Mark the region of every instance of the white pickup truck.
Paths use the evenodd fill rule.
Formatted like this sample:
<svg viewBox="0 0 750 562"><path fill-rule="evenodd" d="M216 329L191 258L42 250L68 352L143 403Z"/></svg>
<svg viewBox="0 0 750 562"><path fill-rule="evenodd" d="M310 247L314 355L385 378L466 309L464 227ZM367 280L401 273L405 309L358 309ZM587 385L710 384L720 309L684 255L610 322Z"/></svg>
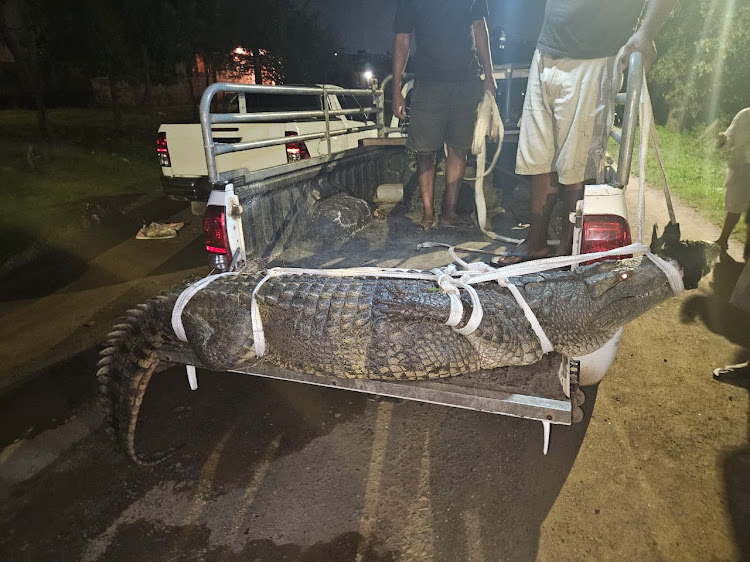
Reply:
<svg viewBox="0 0 750 562"><path fill-rule="evenodd" d="M372 106L357 111L375 115L376 123L371 130L364 120L358 129L378 131L350 149L255 170L230 169L231 160L220 161L231 153L271 147L284 151L290 141L279 128L263 141L218 141L220 130L256 120L252 113L212 113L212 100L224 91L255 93L254 86L216 83L205 90L201 104L201 133L205 150L200 172L207 173L212 189L203 218L204 241L211 272L252 272L272 261L293 269L286 273L305 276L320 269L378 267L400 274L443 267L451 257L442 249L416 252L426 240L414 227L420 212L410 211L408 201L418 197L415 165L405 146L402 125L386 127L383 90L343 90L338 93L371 97ZM572 358L553 351L532 365L503 367L445 380L407 381L327 375L283 369L268 362L228 362L232 372L537 420L543 422L546 453L551 424L569 425L583 420L583 387L599 383L614 360L622 333L620 329L606 344L590 354ZM204 364L182 334L180 307L160 312L171 317L171 326L133 329L149 319L142 311L161 305L155 300L136 310L113 333L118 339L102 352L100 388L104 404L110 409L111 428L131 458L143 463L135 450L135 435L140 401L151 374L171 365L185 365L191 389L197 389L197 370ZM625 106L622 129L612 133L620 143L619 167L608 166L606 184L586 186L582 203L568 219L574 222L574 255L627 247L631 237L624 198L632 156L642 73L641 53L632 53L626 94L618 95L617 102ZM435 229L429 241L476 248L482 233ZM324 131L306 134L301 128L298 141L320 140L331 144L336 117L356 114L343 109L325 112ZM200 348L209 361L224 366L223 342L215 342ZM263 343L263 334L248 317L258 313L237 305L237 317L226 318L235 325L250 322ZM493 226L498 235L509 236L518 232L506 213ZM182 304L219 276L211 275L192 286L176 300ZM328 91L320 88L299 88L305 95L324 97ZM344 296L336 296L335 318L342 317ZM308 318L326 317L335 307L317 309ZM323 112L303 111L297 115L303 120ZM305 309L307 300L294 297L294 306ZM169 336L152 335L154 328ZM247 341L243 331L237 340ZM391 200L392 191L402 193ZM200 153L194 152L197 167Z"/></svg>
<svg viewBox="0 0 750 562"><path fill-rule="evenodd" d="M295 241L305 241L319 234L310 230L318 203L343 191L377 206L382 186L402 185L406 197L407 186L416 184L415 170L403 146L403 124L391 122L391 127L384 126L386 112L381 91L373 93L379 131L378 138L364 140L359 147L341 153L246 174L235 173L232 179L219 177L216 163L222 151L232 147L213 146L206 154L213 190L209 198L203 224L209 265L212 271L230 271L251 259L283 255L294 247ZM621 329L611 341L594 353L579 358L559 358L561 362L527 368L536 382L549 381L556 399L540 388L526 389L519 394L499 392L491 404L477 405L473 389L459 399L451 390L451 398L414 396L400 386L392 387L376 380L348 385L336 380L330 384L340 388L454 405L559 423L569 423L580 420L579 395L573 388L599 383L614 360L622 333ZM624 106L623 129L613 129L613 137L620 143L619 166L608 165L606 183L586 186L583 200L570 220L574 221L574 254L585 254L609 250L630 245L631 237L624 194L630 172L641 87L642 60L638 52L631 55L627 93L617 95L617 103ZM337 267L346 266L348 258L354 264L379 264L383 248L392 261L407 263L393 258L399 250L413 253L414 232L403 208L401 213L392 213L385 221L387 227L365 232L366 242L352 242L353 253L338 247L335 260ZM494 73L500 85L498 97L506 115L505 120L510 133L504 141L505 149L514 154L518 115L512 111L523 102L516 86L525 86L528 69L497 67ZM319 379L296 376L286 379L322 385ZM503 234L512 236L514 224L504 220L506 230ZM563 380L564 398L555 394L559 389L558 378ZM221 89L204 93L204 104ZM466 242L457 234L453 244ZM229 116L216 116L217 121L227 121ZM374 234L376 230L386 239L380 239ZM167 355L174 362L178 355ZM290 252L289 263L295 261ZM319 254L318 261L327 261Z"/></svg>
<svg viewBox="0 0 750 562"><path fill-rule="evenodd" d="M304 88L289 86L253 86L250 92L237 92L227 89L213 102L213 112L238 115L237 122L211 126L213 143L233 144L252 143L280 137L300 137L299 142L277 145L255 147L220 155L216 160L219 176L229 179L239 172L245 173L278 166L288 163L338 152L357 147L360 139L378 136L374 122L361 115L337 115L326 121L326 113L362 110L361 98L350 94L338 86L325 85L325 95L316 96L300 93ZM204 143L200 123L175 124L161 124L157 133L156 148L162 173L161 180L164 193L174 199L194 202L194 211L201 215L211 189L208 180ZM248 122L240 120L243 115L252 115L255 120ZM288 116L289 111L299 112L293 119ZM330 141L325 139L326 127L329 127Z"/></svg>

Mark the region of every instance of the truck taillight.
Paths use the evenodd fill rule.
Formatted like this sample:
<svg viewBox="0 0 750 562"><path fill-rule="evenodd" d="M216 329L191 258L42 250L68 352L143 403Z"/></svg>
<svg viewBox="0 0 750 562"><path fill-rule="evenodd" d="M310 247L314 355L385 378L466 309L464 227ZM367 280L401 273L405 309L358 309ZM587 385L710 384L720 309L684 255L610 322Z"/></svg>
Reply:
<svg viewBox="0 0 750 562"><path fill-rule="evenodd" d="M216 205L208 205L203 218L203 228L205 243L205 248L209 255L209 266L213 269L217 269L221 271L227 271L230 264L230 255L229 244L226 226L226 217L224 208Z"/></svg>
<svg viewBox="0 0 750 562"><path fill-rule="evenodd" d="M156 148L160 164L163 167L171 167L171 162L167 143L166 132L158 132L156 140Z"/></svg>
<svg viewBox="0 0 750 562"><path fill-rule="evenodd" d="M286 144L287 162L294 162L296 161L310 158L309 152L304 142L292 142ZM285 136L290 137L298 136L297 131L286 131Z"/></svg>
<svg viewBox="0 0 750 562"><path fill-rule="evenodd" d="M591 253L605 251L629 245L632 242L630 228L626 219L620 216L614 215L584 215L582 224L581 243L581 254ZM594 262L586 262L586 264ZM621 258L626 256L619 256Z"/></svg>

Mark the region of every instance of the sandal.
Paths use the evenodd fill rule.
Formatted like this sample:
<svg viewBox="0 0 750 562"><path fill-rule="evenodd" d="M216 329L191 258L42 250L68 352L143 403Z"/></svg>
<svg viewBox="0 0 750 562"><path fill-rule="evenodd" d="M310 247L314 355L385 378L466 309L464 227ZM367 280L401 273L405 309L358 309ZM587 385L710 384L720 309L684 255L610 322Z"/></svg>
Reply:
<svg viewBox="0 0 750 562"><path fill-rule="evenodd" d="M740 375L750 375L750 362L746 362L713 369L713 376L715 380L725 380L736 377Z"/></svg>
<svg viewBox="0 0 750 562"><path fill-rule="evenodd" d="M435 220L429 220L425 222L417 224L416 229L417 232L425 232L430 230L435 226L434 221Z"/></svg>

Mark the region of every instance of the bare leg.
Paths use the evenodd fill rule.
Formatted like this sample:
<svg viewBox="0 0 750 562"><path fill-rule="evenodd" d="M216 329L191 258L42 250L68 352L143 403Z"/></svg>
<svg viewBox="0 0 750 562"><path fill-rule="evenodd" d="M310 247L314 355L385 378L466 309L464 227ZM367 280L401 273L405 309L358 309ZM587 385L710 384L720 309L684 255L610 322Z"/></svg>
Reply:
<svg viewBox="0 0 750 562"><path fill-rule="evenodd" d="M738 222L741 215L738 213L733 213L727 212L720 236L715 242L720 246L722 250L726 251L728 247L728 240L733 230Z"/></svg>
<svg viewBox="0 0 750 562"><path fill-rule="evenodd" d="M458 216L456 213L456 208L459 194L465 173L467 152L450 147L447 148L446 169L446 185L445 202L440 224L447 224L449 225L458 223Z"/></svg>
<svg viewBox="0 0 750 562"><path fill-rule="evenodd" d="M572 251L574 224L570 222L569 217L571 213L575 212L577 203L583 196L583 183L578 183L563 186L561 193L563 203L561 208L562 216L562 228L560 238L560 245L556 253L558 255L570 255Z"/></svg>
<svg viewBox="0 0 750 562"><path fill-rule="evenodd" d="M517 247L517 252L536 257L543 257L549 254L549 248L547 242L548 231L553 209L557 201L559 192L559 185L556 174L549 173L532 176L531 181L531 216L529 232L526 239Z"/></svg>
<svg viewBox="0 0 750 562"><path fill-rule="evenodd" d="M540 258L548 256L550 251L547 241L547 236L552 213L559 196L560 186L555 172L531 176L531 214L529 231L526 239L515 248L511 254L498 259L493 259L493 262L501 266L515 264L529 259Z"/></svg>
<svg viewBox="0 0 750 562"><path fill-rule="evenodd" d="M436 152L428 153L417 153L417 167L418 181L423 207L423 215L419 229L422 230L428 230L434 226L434 195L435 173L435 164Z"/></svg>
<svg viewBox="0 0 750 562"><path fill-rule="evenodd" d="M557 202L561 187L556 172L531 176L531 215L529 232L525 240L514 249L512 254L492 261L499 265L509 265L530 259L545 257L550 254L550 248L547 242L549 226L554 208ZM576 202L582 192L582 184L575 184L563 187L564 209L571 204L574 211ZM560 251L565 251L569 254L572 248L572 225L567 226L567 212L563 226L563 239L566 243L561 243Z"/></svg>

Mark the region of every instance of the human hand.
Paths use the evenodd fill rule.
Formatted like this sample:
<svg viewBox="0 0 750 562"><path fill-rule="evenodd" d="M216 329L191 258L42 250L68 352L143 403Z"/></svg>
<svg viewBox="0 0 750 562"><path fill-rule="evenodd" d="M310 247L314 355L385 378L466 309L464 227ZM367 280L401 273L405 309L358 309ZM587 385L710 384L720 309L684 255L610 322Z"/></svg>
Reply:
<svg viewBox="0 0 750 562"><path fill-rule="evenodd" d="M406 105L404 97L401 92L399 87L399 89L394 89L392 100L392 112L394 116L398 119L402 121L406 119Z"/></svg>
<svg viewBox="0 0 750 562"><path fill-rule="evenodd" d="M636 51L641 52L643 56L643 61L644 71L648 72L658 56L654 42L643 34L639 29L628 41L624 47L622 55L618 63L618 68L621 73L629 65L629 55Z"/></svg>

